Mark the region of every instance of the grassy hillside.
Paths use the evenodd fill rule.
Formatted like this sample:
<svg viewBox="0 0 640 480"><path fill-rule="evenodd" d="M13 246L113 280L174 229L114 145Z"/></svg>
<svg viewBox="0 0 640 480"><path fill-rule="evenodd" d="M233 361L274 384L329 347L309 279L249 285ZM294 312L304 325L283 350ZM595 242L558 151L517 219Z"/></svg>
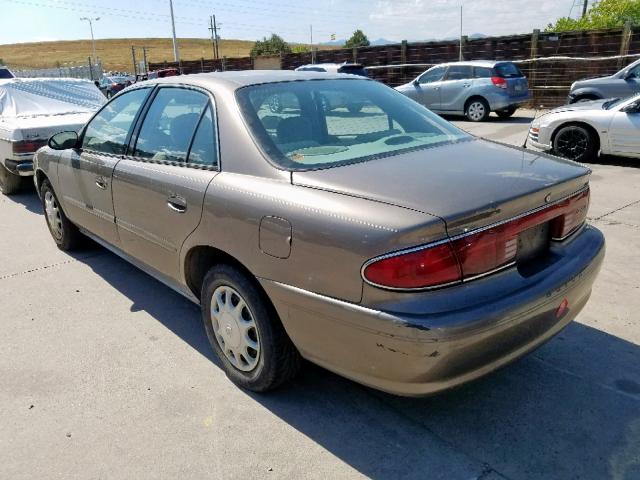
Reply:
<svg viewBox="0 0 640 480"><path fill-rule="evenodd" d="M77 41L59 41L0 45L0 57L8 67L16 69L37 68L48 68L67 63L86 63L92 51L91 40L79 40ZM166 60L173 61L173 50L171 38L150 38L148 39L114 39L96 40L96 48L97 56L102 60L105 70L114 70L133 71L132 63L131 46L142 47L150 47L147 52L147 58L149 62L158 62ZM180 55L183 60L190 60L203 58L212 58L212 48L210 39L179 39ZM219 48L220 56L235 57L248 56L254 42L242 40L221 40ZM137 50L136 54L141 60L142 50Z"/></svg>

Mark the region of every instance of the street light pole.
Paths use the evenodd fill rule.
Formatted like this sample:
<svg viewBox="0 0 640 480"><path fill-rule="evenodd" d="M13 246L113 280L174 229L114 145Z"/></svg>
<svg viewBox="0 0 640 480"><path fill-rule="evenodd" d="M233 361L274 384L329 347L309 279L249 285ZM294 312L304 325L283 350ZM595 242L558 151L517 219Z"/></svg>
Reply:
<svg viewBox="0 0 640 480"><path fill-rule="evenodd" d="M82 21L88 21L90 26L91 36L92 41L93 63L97 63L96 46L95 41L92 24L93 21L97 21L101 18L99 17L91 18L87 17L83 17L79 19Z"/></svg>
<svg viewBox="0 0 640 480"><path fill-rule="evenodd" d="M179 48L176 37L175 24L173 7L172 0L169 0L172 28L173 41L174 61L178 63L180 62L179 52Z"/></svg>

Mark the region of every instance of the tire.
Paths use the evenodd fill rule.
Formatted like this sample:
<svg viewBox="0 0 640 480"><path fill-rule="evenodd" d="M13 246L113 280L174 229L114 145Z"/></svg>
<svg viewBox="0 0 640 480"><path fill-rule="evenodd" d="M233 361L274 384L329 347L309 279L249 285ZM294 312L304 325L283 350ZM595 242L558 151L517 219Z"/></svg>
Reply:
<svg viewBox="0 0 640 480"><path fill-rule="evenodd" d="M201 307L203 323L211 346L220 360L228 378L240 387L256 392L266 392L274 389L294 378L300 369L301 358L297 350L287 335L274 308L254 280L238 269L230 265L221 264L213 267L205 276L201 293ZM244 301L244 306L237 308Z"/></svg>
<svg viewBox="0 0 640 480"><path fill-rule="evenodd" d="M581 162L585 162L592 161L597 155L597 145L593 133L581 126L575 125L569 125L559 129L555 135L553 141L553 151L556 155L576 161Z"/></svg>
<svg viewBox="0 0 640 480"><path fill-rule="evenodd" d="M510 118L516 112L517 108L512 106L504 110L499 110L495 112L500 118Z"/></svg>
<svg viewBox="0 0 640 480"><path fill-rule="evenodd" d="M485 99L479 98L473 98L467 102L465 109L465 115L467 119L473 122L480 122L485 121L489 117L490 113L490 109L488 104Z"/></svg>
<svg viewBox="0 0 640 480"><path fill-rule="evenodd" d="M69 221L62 209L50 183L48 180L44 180L41 186L40 195L46 222L52 237L60 250L67 251L72 251L78 248L82 242L83 236L75 225Z"/></svg>
<svg viewBox="0 0 640 480"><path fill-rule="evenodd" d="M0 163L0 193L8 196L16 193L20 190L22 183L22 177L14 174L5 168L5 166Z"/></svg>

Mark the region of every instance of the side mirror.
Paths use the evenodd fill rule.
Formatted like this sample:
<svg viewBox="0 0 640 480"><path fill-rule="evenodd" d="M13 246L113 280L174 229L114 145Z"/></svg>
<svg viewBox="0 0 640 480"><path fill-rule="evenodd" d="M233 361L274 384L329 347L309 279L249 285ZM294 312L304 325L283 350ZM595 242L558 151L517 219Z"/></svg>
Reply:
<svg viewBox="0 0 640 480"><path fill-rule="evenodd" d="M420 85L419 81L417 80L419 79L414 79L412 83L414 86L419 87Z"/></svg>
<svg viewBox="0 0 640 480"><path fill-rule="evenodd" d="M636 78L636 74L632 71L627 71L623 76L624 80L631 80Z"/></svg>
<svg viewBox="0 0 640 480"><path fill-rule="evenodd" d="M56 150L65 150L73 148L77 146L79 138L77 133L73 131L63 131L52 136L48 141L48 145L51 149Z"/></svg>

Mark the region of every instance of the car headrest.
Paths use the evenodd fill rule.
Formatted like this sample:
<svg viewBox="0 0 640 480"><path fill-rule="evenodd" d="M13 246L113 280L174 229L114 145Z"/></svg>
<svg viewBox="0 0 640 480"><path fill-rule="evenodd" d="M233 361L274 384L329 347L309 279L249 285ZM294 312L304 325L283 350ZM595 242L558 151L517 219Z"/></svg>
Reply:
<svg viewBox="0 0 640 480"><path fill-rule="evenodd" d="M277 126L276 132L278 143L284 144L298 142L306 140L311 140L312 136L312 128L309 120L300 116L296 116L283 119Z"/></svg>
<svg viewBox="0 0 640 480"><path fill-rule="evenodd" d="M200 116L198 113L189 113L187 114L179 115L172 120L170 124L170 136L174 145L181 145L188 144L194 131Z"/></svg>

